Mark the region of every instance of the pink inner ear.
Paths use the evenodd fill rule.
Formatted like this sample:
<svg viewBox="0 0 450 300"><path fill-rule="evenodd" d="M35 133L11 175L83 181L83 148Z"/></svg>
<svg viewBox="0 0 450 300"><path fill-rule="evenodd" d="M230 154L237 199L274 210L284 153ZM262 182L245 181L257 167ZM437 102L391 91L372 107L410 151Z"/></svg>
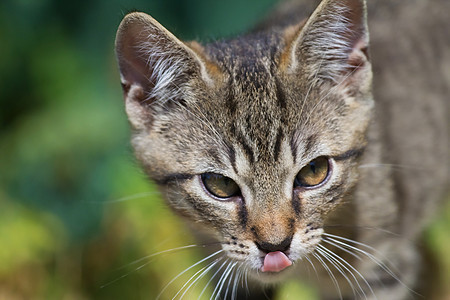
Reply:
<svg viewBox="0 0 450 300"><path fill-rule="evenodd" d="M262 272L279 272L288 267L292 265L292 263L289 259L283 252L278 251L274 252L271 252L265 255L263 266L261 269Z"/></svg>
<svg viewBox="0 0 450 300"><path fill-rule="evenodd" d="M357 41L355 45L353 46L353 50L349 55L348 60L348 64L350 67L350 69L356 69L363 66L367 60L368 61L369 61L369 57L368 48L367 42L361 39L362 40Z"/></svg>

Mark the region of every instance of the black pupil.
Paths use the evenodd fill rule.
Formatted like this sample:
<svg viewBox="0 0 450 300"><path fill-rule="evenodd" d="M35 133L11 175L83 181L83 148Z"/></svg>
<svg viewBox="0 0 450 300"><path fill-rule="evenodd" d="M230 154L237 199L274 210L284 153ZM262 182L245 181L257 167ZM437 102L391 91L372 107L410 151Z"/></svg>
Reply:
<svg viewBox="0 0 450 300"><path fill-rule="evenodd" d="M314 161L309 163L311 171L315 174L316 172L316 164Z"/></svg>

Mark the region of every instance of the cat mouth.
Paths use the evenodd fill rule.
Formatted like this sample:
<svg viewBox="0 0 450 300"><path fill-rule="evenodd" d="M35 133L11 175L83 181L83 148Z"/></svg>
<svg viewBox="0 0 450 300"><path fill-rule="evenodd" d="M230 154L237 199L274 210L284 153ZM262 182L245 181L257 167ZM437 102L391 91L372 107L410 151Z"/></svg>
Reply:
<svg viewBox="0 0 450 300"><path fill-rule="evenodd" d="M263 261L263 265L260 270L265 273L278 273L292 265L292 261L286 256L286 254L280 251L276 251L274 252L270 252L266 254Z"/></svg>

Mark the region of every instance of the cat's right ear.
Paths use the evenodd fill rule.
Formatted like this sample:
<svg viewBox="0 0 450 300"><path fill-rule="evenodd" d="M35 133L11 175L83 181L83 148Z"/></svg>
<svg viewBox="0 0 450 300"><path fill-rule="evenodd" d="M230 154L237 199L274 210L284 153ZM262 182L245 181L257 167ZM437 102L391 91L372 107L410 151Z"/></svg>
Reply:
<svg viewBox="0 0 450 300"><path fill-rule="evenodd" d="M162 104L183 99L189 81L194 77L205 84L212 84L212 79L207 70L207 65L199 52L178 39L154 19L147 14L135 12L126 15L119 26L116 37L115 47L125 101L127 114L132 126L137 129L144 129L152 123L152 106L156 104Z"/></svg>

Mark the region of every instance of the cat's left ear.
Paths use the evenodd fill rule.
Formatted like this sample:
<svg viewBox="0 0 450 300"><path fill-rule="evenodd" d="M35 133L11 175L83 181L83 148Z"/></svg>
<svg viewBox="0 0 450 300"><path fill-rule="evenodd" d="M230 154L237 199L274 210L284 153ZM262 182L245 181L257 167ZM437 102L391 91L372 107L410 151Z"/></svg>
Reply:
<svg viewBox="0 0 450 300"><path fill-rule="evenodd" d="M286 48L281 60L282 67L288 72L307 75L310 82L321 81L326 81L345 86L360 86L366 82L370 85L371 75L371 69L368 52L369 38L366 15L366 5L364 0L323 0L305 24L286 30Z"/></svg>

